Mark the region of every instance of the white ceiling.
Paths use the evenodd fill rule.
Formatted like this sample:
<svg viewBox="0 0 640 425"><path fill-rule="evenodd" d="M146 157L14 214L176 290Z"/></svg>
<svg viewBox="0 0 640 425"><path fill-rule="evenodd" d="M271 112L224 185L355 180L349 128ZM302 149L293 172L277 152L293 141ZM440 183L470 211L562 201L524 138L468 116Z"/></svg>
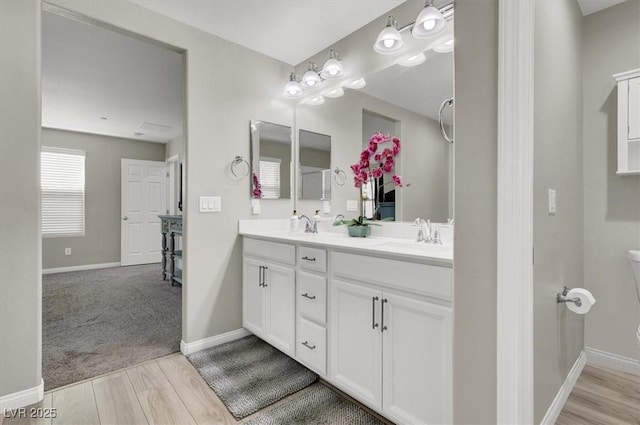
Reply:
<svg viewBox="0 0 640 425"><path fill-rule="evenodd" d="M49 13L43 12L42 17L42 126L46 127L157 142L167 142L182 134L182 119L183 68L182 55L156 45ZM139 128L143 122L169 127L163 131Z"/></svg>
<svg viewBox="0 0 640 425"><path fill-rule="evenodd" d="M402 3L406 0L224 0L129 0L133 2L167 16L291 65L296 65L310 57Z"/></svg>
<svg viewBox="0 0 640 425"><path fill-rule="evenodd" d="M390 103L404 108L437 121L439 108L443 101L453 96L453 80L454 74L453 53L440 54L430 50L424 53L428 58L422 65L411 67L405 67L394 65L367 77L367 86L360 91ZM448 123L452 123L452 108L446 108L443 120Z"/></svg>
<svg viewBox="0 0 640 425"><path fill-rule="evenodd" d="M625 2L627 0L578 0L579 5L583 16L598 12L612 6Z"/></svg>

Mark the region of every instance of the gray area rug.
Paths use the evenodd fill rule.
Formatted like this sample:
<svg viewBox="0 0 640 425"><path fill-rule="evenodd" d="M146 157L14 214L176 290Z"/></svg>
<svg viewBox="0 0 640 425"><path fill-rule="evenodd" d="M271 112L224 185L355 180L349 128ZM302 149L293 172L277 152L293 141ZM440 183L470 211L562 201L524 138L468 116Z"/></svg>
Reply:
<svg viewBox="0 0 640 425"><path fill-rule="evenodd" d="M43 276L43 375L45 391L147 361L178 351L181 338L181 288L172 286L161 278L161 265L154 264L51 274Z"/></svg>
<svg viewBox="0 0 640 425"><path fill-rule="evenodd" d="M319 378L316 374L255 336L252 335L186 356L207 383L214 391L236 419L241 419L277 401L314 383Z"/></svg>
<svg viewBox="0 0 640 425"><path fill-rule="evenodd" d="M252 418L244 422L245 425L333 425L383 425L383 422L356 404L344 398L323 384L316 384L299 392L275 406L269 407Z"/></svg>

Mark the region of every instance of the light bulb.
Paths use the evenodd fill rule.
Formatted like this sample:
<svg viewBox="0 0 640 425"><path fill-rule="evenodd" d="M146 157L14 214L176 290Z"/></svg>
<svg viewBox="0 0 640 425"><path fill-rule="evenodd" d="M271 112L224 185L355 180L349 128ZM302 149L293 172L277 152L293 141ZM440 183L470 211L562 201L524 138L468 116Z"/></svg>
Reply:
<svg viewBox="0 0 640 425"><path fill-rule="evenodd" d="M431 19L426 21L422 24L424 28L424 29L428 31L433 30L433 27L434 29L436 25L436 21L433 19Z"/></svg>
<svg viewBox="0 0 640 425"><path fill-rule="evenodd" d="M290 81L285 85L283 96L289 98L295 98L303 96L303 89L301 85L298 81L298 78L295 73L291 73L290 77Z"/></svg>
<svg viewBox="0 0 640 425"><path fill-rule="evenodd" d="M380 32L373 46L374 51L381 54L395 54L403 48L403 42L402 37L397 28L397 21L391 15L387 19L386 27Z"/></svg>
<svg viewBox="0 0 640 425"><path fill-rule="evenodd" d="M337 55L332 49L330 52L330 58L326 61L320 74L322 78L329 79L338 79L343 77L344 72L343 67L339 60L338 61Z"/></svg>
<svg viewBox="0 0 640 425"><path fill-rule="evenodd" d="M386 48L390 48L394 46L395 42L395 40L393 40L387 39L383 41L383 43Z"/></svg>

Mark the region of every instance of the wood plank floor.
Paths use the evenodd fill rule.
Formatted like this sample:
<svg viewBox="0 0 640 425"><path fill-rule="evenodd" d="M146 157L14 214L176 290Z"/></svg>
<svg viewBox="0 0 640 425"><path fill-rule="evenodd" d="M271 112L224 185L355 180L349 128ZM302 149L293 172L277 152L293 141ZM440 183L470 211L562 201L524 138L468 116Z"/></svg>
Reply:
<svg viewBox="0 0 640 425"><path fill-rule="evenodd" d="M618 425L631 424L640 425L640 376L630 374L610 369L592 365L586 365L568 399L555 425Z"/></svg>
<svg viewBox="0 0 640 425"><path fill-rule="evenodd" d="M56 418L31 418L3 417L0 411L0 425L212 425L224 425L241 424L229 412L217 396L208 386L196 370L182 354L178 353L132 367L47 392L43 401L27 408L56 409ZM279 401L275 405L286 402L290 396ZM244 419L251 419L255 414Z"/></svg>

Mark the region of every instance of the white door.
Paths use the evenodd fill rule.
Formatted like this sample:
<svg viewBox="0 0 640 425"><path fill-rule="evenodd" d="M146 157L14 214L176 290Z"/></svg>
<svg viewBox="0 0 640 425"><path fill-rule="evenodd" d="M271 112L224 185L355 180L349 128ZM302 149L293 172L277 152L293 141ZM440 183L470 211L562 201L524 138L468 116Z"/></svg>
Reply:
<svg viewBox="0 0 640 425"><path fill-rule="evenodd" d="M267 328L267 339L277 348L287 354L295 356L295 273L294 269L271 264L267 264L266 275L266 293L267 299L266 306Z"/></svg>
<svg viewBox="0 0 640 425"><path fill-rule="evenodd" d="M331 293L332 301L330 314L331 330L331 350L330 375L339 385L359 399L381 409L382 361L382 337L380 323L381 315L380 307L381 291L372 289L356 284L333 280L331 285Z"/></svg>
<svg viewBox="0 0 640 425"><path fill-rule="evenodd" d="M260 337L265 337L265 295L266 289L263 285L264 276L263 271L264 263L245 257L243 261L243 327Z"/></svg>
<svg viewBox="0 0 640 425"><path fill-rule="evenodd" d="M162 257L161 228L161 223L158 216L166 213L167 206L166 199L166 166L165 162L122 159L121 168L121 265L125 266L129 265L155 263L160 262Z"/></svg>
<svg viewBox="0 0 640 425"><path fill-rule="evenodd" d="M629 130L628 139L640 139L640 77L629 79L629 102L628 117L629 125L628 132Z"/></svg>
<svg viewBox="0 0 640 425"><path fill-rule="evenodd" d="M452 311L449 307L440 306L403 296L384 292L382 296L384 315L382 326L386 327L383 334L383 409L390 419L398 423L425 424L445 424L452 423L452 384L451 335Z"/></svg>

